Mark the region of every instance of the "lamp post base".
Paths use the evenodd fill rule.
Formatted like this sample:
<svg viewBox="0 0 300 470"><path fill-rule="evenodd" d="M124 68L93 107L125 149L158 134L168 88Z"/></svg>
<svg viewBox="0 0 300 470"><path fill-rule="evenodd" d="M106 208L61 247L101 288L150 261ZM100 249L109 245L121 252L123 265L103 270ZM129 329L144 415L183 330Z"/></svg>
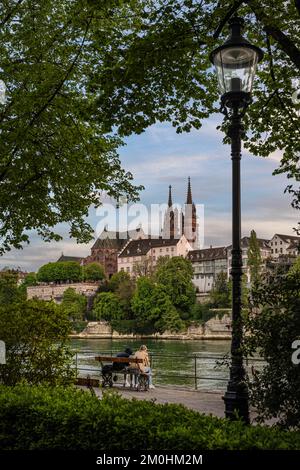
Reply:
<svg viewBox="0 0 300 470"><path fill-rule="evenodd" d="M227 390L224 395L223 399L225 404L225 417L233 421L240 419L246 424L250 424L248 397L247 388L242 387L244 388L238 391L236 390Z"/></svg>

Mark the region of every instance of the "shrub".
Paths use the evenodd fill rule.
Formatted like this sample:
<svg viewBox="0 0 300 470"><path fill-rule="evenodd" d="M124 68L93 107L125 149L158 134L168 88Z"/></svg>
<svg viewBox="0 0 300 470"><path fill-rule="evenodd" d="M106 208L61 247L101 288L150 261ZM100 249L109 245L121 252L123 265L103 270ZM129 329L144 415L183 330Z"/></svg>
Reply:
<svg viewBox="0 0 300 470"><path fill-rule="evenodd" d="M296 262L287 274L281 275L273 274L253 290L251 299L253 312L245 323L247 332L244 346L246 355L256 355L258 351L265 363L261 370L256 371L253 378L249 383L251 401L258 411L258 419L277 418L283 427L300 429L300 365L292 362L293 342L300 339L300 270Z"/></svg>
<svg viewBox="0 0 300 470"><path fill-rule="evenodd" d="M0 450L7 450L121 450L193 450L210 450L219 449L234 450L257 449L300 449L300 432L289 432L262 426L246 426L240 422L236 422L203 415L179 405L167 404L159 405L143 400L126 400L113 393L105 393L104 398L100 400L84 391L69 387L38 387L18 386L14 388L0 386Z"/></svg>
<svg viewBox="0 0 300 470"><path fill-rule="evenodd" d="M6 364L0 365L0 381L8 385L14 385L25 380L32 384L46 383L51 384L72 382L74 372L72 368L72 354L67 346L71 329L71 324L67 316L60 307L53 303L34 299L15 304L0 307L0 338L6 343Z"/></svg>
<svg viewBox="0 0 300 470"><path fill-rule="evenodd" d="M104 268L100 263L94 262L84 266L82 269L83 279L86 281L101 281L105 279L105 272Z"/></svg>

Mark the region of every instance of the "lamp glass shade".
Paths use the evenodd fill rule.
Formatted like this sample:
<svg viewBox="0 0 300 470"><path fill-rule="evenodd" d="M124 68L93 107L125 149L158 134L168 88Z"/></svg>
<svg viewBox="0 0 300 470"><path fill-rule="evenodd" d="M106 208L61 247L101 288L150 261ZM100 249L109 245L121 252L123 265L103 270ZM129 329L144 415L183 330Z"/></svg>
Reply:
<svg viewBox="0 0 300 470"><path fill-rule="evenodd" d="M244 92L251 93L254 78L259 57L257 50L255 48L239 45L233 45L222 48L219 48L214 55L213 60L216 69L220 92L222 94L230 92Z"/></svg>

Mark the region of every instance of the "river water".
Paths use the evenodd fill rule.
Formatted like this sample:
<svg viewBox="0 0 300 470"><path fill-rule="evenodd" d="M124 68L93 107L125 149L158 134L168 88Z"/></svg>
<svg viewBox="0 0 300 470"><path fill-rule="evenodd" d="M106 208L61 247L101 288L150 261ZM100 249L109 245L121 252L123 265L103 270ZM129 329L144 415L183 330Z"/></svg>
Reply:
<svg viewBox="0 0 300 470"><path fill-rule="evenodd" d="M141 340L124 339L126 340L112 339L72 339L71 344L73 349L77 351L77 368L80 376L85 376L89 374L93 377L99 377L100 371L100 365L94 359L95 355L104 354L114 355L118 352L123 351L127 345L135 352L141 344L146 344L150 353L154 384L165 386L173 385L179 387L192 388L202 390L225 390L228 378L228 367L220 362L230 351L230 341L226 340L195 340L191 341L173 340L157 340L153 339Z"/></svg>

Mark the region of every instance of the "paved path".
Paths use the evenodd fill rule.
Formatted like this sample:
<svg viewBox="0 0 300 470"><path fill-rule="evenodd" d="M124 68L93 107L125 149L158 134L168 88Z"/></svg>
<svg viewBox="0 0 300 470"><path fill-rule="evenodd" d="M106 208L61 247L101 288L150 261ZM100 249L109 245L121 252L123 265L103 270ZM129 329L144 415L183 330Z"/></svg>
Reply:
<svg viewBox="0 0 300 470"><path fill-rule="evenodd" d="M156 403L169 403L182 404L187 407L206 414L212 414L219 417L224 417L224 403L222 399L222 393L204 392L184 389L161 387L157 387L153 390L136 392L137 391L115 386L113 389L119 392L125 398L130 399L134 398L140 400L149 400L147 401L155 400ZM97 396L102 397L102 390L98 388L94 388Z"/></svg>
<svg viewBox="0 0 300 470"><path fill-rule="evenodd" d="M133 399L153 401L160 404L167 403L181 404L198 412L223 418L224 416L224 403L222 399L223 393L217 392L207 392L184 389L176 388L170 388L161 386L157 387L153 390L136 392L135 390L125 389L121 386L115 386L111 389L104 389L107 390L113 390L119 392L125 399ZM94 388L96 394L101 400L102 394L102 388ZM250 417L253 425L255 423L254 418L256 414L255 410L251 410ZM266 425L271 425L275 423L274 418L265 422ZM88 391L87 387L77 387L83 389Z"/></svg>

